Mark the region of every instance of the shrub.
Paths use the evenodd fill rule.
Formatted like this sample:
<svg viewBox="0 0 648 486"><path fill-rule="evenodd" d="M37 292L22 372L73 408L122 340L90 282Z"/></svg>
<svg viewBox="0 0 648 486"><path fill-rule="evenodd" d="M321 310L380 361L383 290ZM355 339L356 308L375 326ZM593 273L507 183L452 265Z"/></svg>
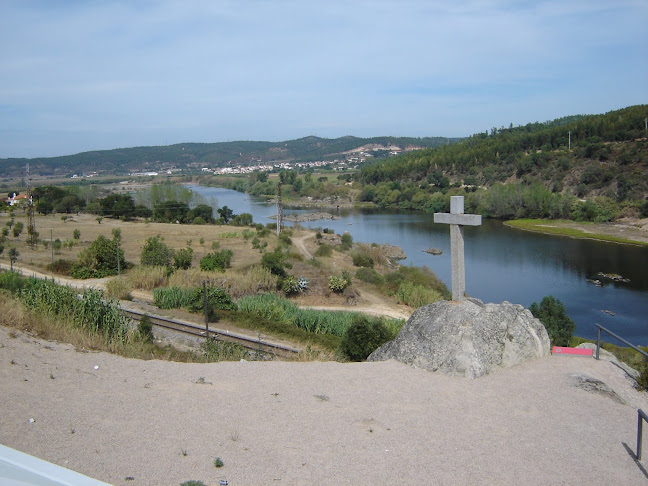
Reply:
<svg viewBox="0 0 648 486"><path fill-rule="evenodd" d="M400 284L397 293L398 302L417 308L443 299L443 296L437 291L427 287L409 282L404 282Z"/></svg>
<svg viewBox="0 0 648 486"><path fill-rule="evenodd" d="M347 232L345 232L341 237L341 244L340 246L343 251L350 250L353 244L353 240L351 234Z"/></svg>
<svg viewBox="0 0 648 486"><path fill-rule="evenodd" d="M292 268L292 264L286 262L287 255L278 247L272 252L264 253L261 260L261 266L269 270L273 274L282 277L286 276L286 269Z"/></svg>
<svg viewBox="0 0 648 486"><path fill-rule="evenodd" d="M315 256L318 257L328 257L332 255L333 248L329 244L323 243L317 248L315 252Z"/></svg>
<svg viewBox="0 0 648 486"><path fill-rule="evenodd" d="M159 235L147 238L142 250L140 263L144 266L160 266L171 267L171 260L173 256L173 250L166 245L163 241L163 238Z"/></svg>
<svg viewBox="0 0 648 486"><path fill-rule="evenodd" d="M122 277L117 277L119 278L114 278L106 282L105 287L106 291L106 295L111 298L122 300L131 300L130 290L131 292L131 284L128 278Z"/></svg>
<svg viewBox="0 0 648 486"><path fill-rule="evenodd" d="M224 464L220 457L216 457L214 460L214 465L216 468L220 468L224 466Z"/></svg>
<svg viewBox="0 0 648 486"><path fill-rule="evenodd" d="M239 361L242 359L249 359L250 355L246 349L239 344L235 343L219 341L213 338L211 338L201 343L201 349L205 360L209 362L228 361ZM222 460L221 462L221 466L215 466L218 467L222 467Z"/></svg>
<svg viewBox="0 0 648 486"><path fill-rule="evenodd" d="M567 314L563 303L559 300L552 296L545 296L539 305L534 301L529 308L534 317L538 318L544 325L548 333L552 346L570 346L570 342L575 328L575 323Z"/></svg>
<svg viewBox="0 0 648 486"><path fill-rule="evenodd" d="M75 264L71 260L59 259L49 264L45 267L49 271L61 275L70 275L72 267Z"/></svg>
<svg viewBox="0 0 648 486"><path fill-rule="evenodd" d="M648 391L648 360L644 359L638 367L638 371L640 372L640 376L637 380L637 386L639 389Z"/></svg>
<svg viewBox="0 0 648 486"><path fill-rule="evenodd" d="M181 269L185 270L191 267L193 258L193 248L185 248L179 250L174 254L173 258L174 262L173 264L176 269Z"/></svg>
<svg viewBox="0 0 648 486"><path fill-rule="evenodd" d="M212 273L202 271L198 268L190 268L185 270L178 270L168 277L168 285L172 287L197 287L202 285L202 281L208 280L214 277Z"/></svg>
<svg viewBox="0 0 648 486"><path fill-rule="evenodd" d="M356 278L362 281L373 284L380 284L384 283L385 279L377 271L372 268L367 268L363 267L358 269L355 274Z"/></svg>
<svg viewBox="0 0 648 486"><path fill-rule="evenodd" d="M24 224L22 222L18 222L13 226L12 231L14 237L18 238L22 232L24 228Z"/></svg>
<svg viewBox="0 0 648 486"><path fill-rule="evenodd" d="M229 268L231 263L231 259L233 255L232 251L228 249L223 249L223 250L210 253L201 259L199 265L201 270L206 271L219 271L224 272L226 268Z"/></svg>
<svg viewBox="0 0 648 486"><path fill-rule="evenodd" d="M79 254L78 263L72 267L70 274L75 278L99 278L111 275L117 274L118 257L120 269L125 269L127 265L122 248L117 251L116 242L110 241L101 234L90 246Z"/></svg>
<svg viewBox="0 0 648 486"><path fill-rule="evenodd" d="M305 292L308 288L309 280L303 277L296 278L291 275L287 275L284 279L282 283L282 288L283 292L287 295L292 295Z"/></svg>
<svg viewBox="0 0 648 486"><path fill-rule="evenodd" d="M73 239L75 240L79 240L81 234L79 229L74 229L73 232Z"/></svg>
<svg viewBox="0 0 648 486"><path fill-rule="evenodd" d="M153 332L153 325L149 316L145 314L141 318L138 324L137 329L141 340L148 342L153 341L154 337Z"/></svg>
<svg viewBox="0 0 648 486"><path fill-rule="evenodd" d="M340 346L340 350L344 357L352 361L363 361L375 350L383 344L393 338L386 326L380 321L371 321L367 318L363 316L358 316L353 319L351 324L344 335Z"/></svg>
<svg viewBox="0 0 648 486"><path fill-rule="evenodd" d="M335 293L339 293L343 292L345 288L349 285L349 281L344 278L345 277L334 275L329 276L329 289Z"/></svg>
<svg viewBox="0 0 648 486"><path fill-rule="evenodd" d="M129 272L129 276L133 288L138 289L149 290L166 285L167 281L168 271L167 267L161 266L141 266L133 269Z"/></svg>
<svg viewBox="0 0 648 486"><path fill-rule="evenodd" d="M288 234L284 232L281 232L278 238L280 243L282 243L286 245L286 246L290 246L293 244L292 240Z"/></svg>
<svg viewBox="0 0 648 486"><path fill-rule="evenodd" d="M205 225L206 223L206 222L202 217L198 216L197 217L193 219L192 224L197 225Z"/></svg>
<svg viewBox="0 0 648 486"><path fill-rule="evenodd" d="M352 256L353 265L359 267L368 267L373 268L374 264L373 258L369 254L358 252L354 252Z"/></svg>
<svg viewBox="0 0 648 486"><path fill-rule="evenodd" d="M450 298L450 293L445 284L438 279L434 273L427 267L414 267L400 266L396 271L385 274L385 288L389 293L396 294L400 286L404 282L409 282L415 285L420 285L424 287L431 288L437 291L445 298Z"/></svg>

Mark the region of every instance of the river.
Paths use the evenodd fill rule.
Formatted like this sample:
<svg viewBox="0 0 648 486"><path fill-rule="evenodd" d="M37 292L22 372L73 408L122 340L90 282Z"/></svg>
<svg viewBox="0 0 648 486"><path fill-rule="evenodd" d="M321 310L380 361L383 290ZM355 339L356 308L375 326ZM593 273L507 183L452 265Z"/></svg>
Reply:
<svg viewBox="0 0 648 486"><path fill-rule="evenodd" d="M595 323L601 324L632 342L643 346L648 344L648 248L538 234L510 228L495 220L484 220L480 227L465 227L466 293L485 302L509 301L526 307L548 295L553 295L564 303L569 315L576 323L576 335L591 339L596 337ZM402 247L408 257L400 264L430 267L450 288L450 239L448 225L433 223L431 215L418 212L369 209L326 210L340 218L336 220L323 220L301 224L305 227L331 228L337 233L349 232L355 242L388 243ZM275 221L268 218L275 214L275 205L258 198L227 189L190 185L189 188L208 199L214 198L219 207L226 205L237 214L245 212L252 214L255 222L266 224ZM596 286L587 280L599 272L621 275L631 281L627 283L601 280L602 286ZM443 250L443 254L436 257L421 251L430 247ZM284 208L284 214L309 212L314 210Z"/></svg>

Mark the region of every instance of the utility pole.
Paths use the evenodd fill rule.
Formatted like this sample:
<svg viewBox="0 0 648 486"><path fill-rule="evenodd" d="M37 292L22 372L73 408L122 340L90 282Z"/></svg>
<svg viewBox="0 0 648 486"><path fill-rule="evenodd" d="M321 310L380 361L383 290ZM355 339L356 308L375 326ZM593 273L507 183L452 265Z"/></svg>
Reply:
<svg viewBox="0 0 648 486"><path fill-rule="evenodd" d="M645 129L648 133L648 118L645 118Z"/></svg>
<svg viewBox="0 0 648 486"><path fill-rule="evenodd" d="M204 317L205 327L206 339L209 340L209 322L207 308L207 282L203 280L203 305Z"/></svg>
<svg viewBox="0 0 648 486"><path fill-rule="evenodd" d="M34 208L32 194L31 180L29 164L26 165L27 181L28 203L28 226L27 230L28 234L28 241L33 251L36 241L36 232L35 227Z"/></svg>
<svg viewBox="0 0 648 486"><path fill-rule="evenodd" d="M277 189L277 200L276 217L277 221L276 234L278 236L280 235L283 217L282 204L281 186L282 186L281 182L278 182Z"/></svg>
<svg viewBox="0 0 648 486"><path fill-rule="evenodd" d="M571 131L569 131L569 151L571 151Z"/></svg>
<svg viewBox="0 0 648 486"><path fill-rule="evenodd" d="M50 230L50 237L51 255L51 262L53 265L54 261L54 256L53 237L53 230Z"/></svg>
<svg viewBox="0 0 648 486"><path fill-rule="evenodd" d="M116 248L117 266L117 271L119 277L120 275L120 267L119 248L119 238L115 238L116 244Z"/></svg>

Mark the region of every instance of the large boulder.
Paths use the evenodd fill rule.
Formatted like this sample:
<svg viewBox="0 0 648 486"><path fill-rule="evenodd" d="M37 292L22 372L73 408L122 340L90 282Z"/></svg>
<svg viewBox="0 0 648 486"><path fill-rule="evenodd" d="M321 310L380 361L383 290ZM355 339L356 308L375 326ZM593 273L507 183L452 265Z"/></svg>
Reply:
<svg viewBox="0 0 648 486"><path fill-rule="evenodd" d="M522 306L505 302L498 304L485 304L476 298L459 301L440 301L417 309L408 320L396 338L376 350L368 357L368 361L380 361L392 358L415 367L447 374L475 378L488 374L500 368L510 367L528 360L550 354L550 341L544 325Z"/></svg>

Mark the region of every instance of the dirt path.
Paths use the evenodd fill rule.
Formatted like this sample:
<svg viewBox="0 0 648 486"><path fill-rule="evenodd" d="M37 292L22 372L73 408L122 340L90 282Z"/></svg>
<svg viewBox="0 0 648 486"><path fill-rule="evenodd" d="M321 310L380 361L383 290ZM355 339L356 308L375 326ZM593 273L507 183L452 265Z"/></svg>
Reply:
<svg viewBox="0 0 648 486"><path fill-rule="evenodd" d="M293 242L298 249L306 258L310 260L311 259L315 257L308 251L308 250L305 245L305 240L313 237L310 235L306 235L301 237L293 239Z"/></svg>

